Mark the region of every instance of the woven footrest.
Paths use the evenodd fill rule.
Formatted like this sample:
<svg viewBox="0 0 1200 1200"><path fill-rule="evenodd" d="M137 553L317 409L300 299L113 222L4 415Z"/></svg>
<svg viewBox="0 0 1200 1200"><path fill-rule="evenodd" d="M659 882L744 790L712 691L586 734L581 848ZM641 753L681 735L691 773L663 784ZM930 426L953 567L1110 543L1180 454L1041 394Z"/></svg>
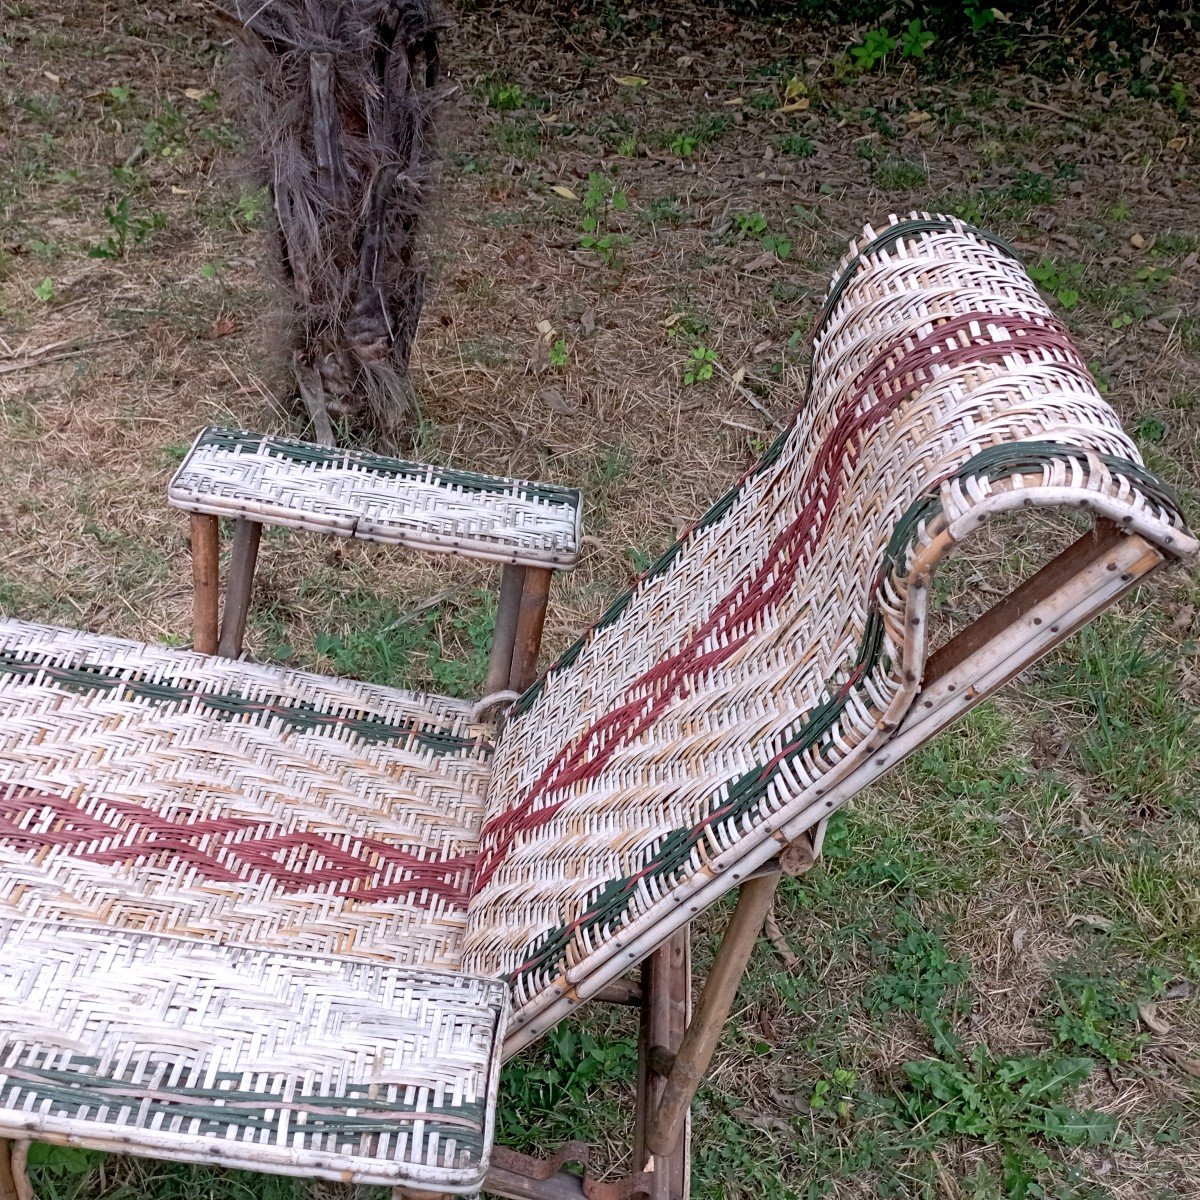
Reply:
<svg viewBox="0 0 1200 1200"><path fill-rule="evenodd" d="M222 946L129 932L3 919L0 930L0 1137L31 1138L184 1161L444 1192L473 1193L482 1185L490 1151L507 993L503 983L456 974Z"/></svg>
<svg viewBox="0 0 1200 1200"><path fill-rule="evenodd" d="M574 564L580 552L582 500L576 489L430 466L370 453L329 449L296 440L223 429L206 429L201 433L168 486L170 504L189 511L277 525L535 567L567 568Z"/></svg>

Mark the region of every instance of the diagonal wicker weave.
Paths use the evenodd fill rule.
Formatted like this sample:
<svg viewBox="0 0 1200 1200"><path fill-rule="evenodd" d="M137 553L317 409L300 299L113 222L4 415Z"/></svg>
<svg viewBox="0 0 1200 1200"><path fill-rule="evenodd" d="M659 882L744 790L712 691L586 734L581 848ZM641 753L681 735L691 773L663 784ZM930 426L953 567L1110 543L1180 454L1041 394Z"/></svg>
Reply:
<svg viewBox="0 0 1200 1200"><path fill-rule="evenodd" d="M212 427L201 432L168 486L169 503L185 510L222 517L247 518L293 528L538 567L574 565L580 550L582 502L578 490L414 463L367 452L330 450L296 440Z"/></svg>
<svg viewBox="0 0 1200 1200"><path fill-rule="evenodd" d="M443 1185L475 1189L483 1178L491 1138L506 995L502 982L358 961L350 957L262 951L110 928L100 938L96 928L0 919L5 958L0 964L0 1082L6 1128L50 1139L77 1139L118 1152L141 1140L176 1159L389 1184L410 1182L419 1172Z"/></svg>
<svg viewBox="0 0 1200 1200"><path fill-rule="evenodd" d="M819 825L832 810L1170 558L1197 551L1174 502L1144 466L1065 334L1008 248L951 218L917 215L863 235L837 270L817 333L806 402L769 453L513 705L498 733L461 703L7 621L0 630L0 923L7 967L0 974L0 1134L54 1136L152 1154L467 1192L485 1177L505 993L514 1006L502 1052L511 1054L645 959L640 1097L657 1115L638 1124L638 1173L611 1194L682 1200L687 1175L678 1135L774 885L759 887L772 859L819 846ZM993 514L1069 506L1098 525L1002 604L930 657L928 593L935 568ZM738 887L749 904L685 1034L687 951L676 932L723 893ZM582 1196L574 1175L543 1180L509 1155L487 1175L490 1192L525 1197ZM240 494L243 449L192 452L213 493ZM655 981L679 976L670 1033L662 1033ZM276 441L251 438L246 458L273 457ZM510 493L482 490L469 503L508 505Z"/></svg>
<svg viewBox="0 0 1200 1200"><path fill-rule="evenodd" d="M732 884L731 875L758 867L895 761L877 753L896 734L919 691L925 663L928 584L936 565L990 515L1016 507L1070 505L1117 522L1175 555L1195 551L1174 504L1150 475L1068 339L1011 251L949 218L913 217L877 233L869 227L837 270L816 334L809 395L788 429L740 484L725 496L522 697L497 749L469 915L465 961L469 970L512 977L518 1009L509 1043L521 1046Z"/></svg>

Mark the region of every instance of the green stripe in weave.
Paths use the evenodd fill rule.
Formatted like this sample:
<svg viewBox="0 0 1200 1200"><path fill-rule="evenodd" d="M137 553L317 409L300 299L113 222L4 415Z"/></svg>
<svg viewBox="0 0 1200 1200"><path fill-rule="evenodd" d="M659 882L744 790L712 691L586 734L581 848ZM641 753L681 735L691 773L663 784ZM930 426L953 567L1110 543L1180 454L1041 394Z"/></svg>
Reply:
<svg viewBox="0 0 1200 1200"><path fill-rule="evenodd" d="M335 1137L354 1140L376 1133L399 1133L410 1126L410 1117L422 1121L425 1137L453 1138L474 1162L482 1149L486 1110L480 1101L437 1106L431 1088L421 1101L408 1102L377 1097L378 1087L363 1085L348 1087L342 1095L294 1094L286 1101L282 1094L240 1089L236 1085L244 1076L226 1072L217 1077L230 1081L230 1088L203 1088L156 1085L150 1098L145 1097L146 1085L139 1079L90 1075L75 1070L23 1064L0 1069L5 1092L20 1091L19 1103L40 1110L47 1104L52 1115L74 1117L86 1112L86 1119L96 1122L99 1109L107 1109L107 1123L122 1128L154 1127L166 1130L169 1122L177 1119L199 1122L199 1133L221 1135L231 1127L251 1133L268 1132L279 1127L281 1103L289 1105L288 1127L292 1135ZM137 1121L121 1120L121 1112L136 1109ZM79 1058L79 1065L94 1068L97 1060Z"/></svg>
<svg viewBox="0 0 1200 1200"><path fill-rule="evenodd" d="M277 698L251 699L237 693L213 693L203 689L112 675L107 668L84 663L69 667L22 659L18 650L0 648L0 677L7 676L21 682L33 682L39 678L79 694L123 692L117 699L141 699L155 704L182 706L194 701L223 721L249 717L277 720L290 730L301 733L340 729L369 744L396 742L410 738L435 755L473 753L490 754L493 747L474 738L420 728L414 718L392 723L373 715L352 716L323 712L309 704Z"/></svg>
<svg viewBox="0 0 1200 1200"><path fill-rule="evenodd" d="M849 701L831 681L825 688L827 699L807 716L789 740L790 750L773 768L754 767L716 793L708 802L708 813L694 827L676 829L665 836L636 877L615 878L602 885L579 923L550 930L531 946L532 958L511 974L513 980L555 969L575 937L598 926L611 927L621 920L636 894L637 878L669 876L687 864L695 847L705 838L715 812L722 823L741 823L766 795L782 764L816 747L821 754L830 744L829 735ZM993 480L1042 469L1052 461L1071 457L1086 463L1089 452L1081 448L1053 442L1019 442L991 446L963 463L951 479L957 482L971 476L985 476ZM882 571L885 576L903 567L920 527L936 518L943 509L937 492L920 497L898 520L883 554ZM863 670L854 690L861 691L875 670L891 671L891 661L883 654L884 626L880 610L870 608L853 666ZM1112 473L1125 475L1172 513L1178 510L1169 494L1157 479L1135 463L1112 455L1096 455ZM583 640L571 648L577 655Z"/></svg>
<svg viewBox="0 0 1200 1200"><path fill-rule="evenodd" d="M353 464L372 474L385 478L429 479L436 484L475 494L509 495L515 487L519 498L574 511L579 508L582 499L576 489L558 485L505 480L479 473L431 466L361 451L339 451L281 438L222 428L211 428L202 433L198 447L263 454L305 466Z"/></svg>
<svg viewBox="0 0 1200 1200"><path fill-rule="evenodd" d="M832 284L812 334L813 341L818 338L830 315L854 275L867 256L888 249L907 236L927 232L943 232L956 231L960 228L1000 250L1008 257L1019 263L1021 259L1014 247L1004 240L959 220L941 216L901 221L885 230L860 250ZM810 391L812 383L811 377L809 384Z"/></svg>

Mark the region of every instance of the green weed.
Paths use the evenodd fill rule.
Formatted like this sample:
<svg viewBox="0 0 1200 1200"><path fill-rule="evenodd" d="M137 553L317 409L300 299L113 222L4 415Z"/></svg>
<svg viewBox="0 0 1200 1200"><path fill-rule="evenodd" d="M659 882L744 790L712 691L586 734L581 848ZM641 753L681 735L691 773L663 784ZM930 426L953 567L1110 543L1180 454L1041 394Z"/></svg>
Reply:
<svg viewBox="0 0 1200 1200"><path fill-rule="evenodd" d="M855 66L861 70L868 70L885 61L888 55L897 49L898 44L897 39L888 32L886 28L878 28L868 31L864 36L862 42L851 47L850 52Z"/></svg>
<svg viewBox="0 0 1200 1200"><path fill-rule="evenodd" d="M619 265L618 250L628 242L628 237L619 233L612 227L611 218L613 213L628 210L628 197L625 191L617 187L616 182L605 174L591 172L583 198L584 215L581 222L582 233L579 239L579 248L594 251L609 266Z"/></svg>
<svg viewBox="0 0 1200 1200"><path fill-rule="evenodd" d="M903 30L900 41L900 48L902 56L909 59L917 59L924 58L929 48L937 39L933 32L924 27L923 22L918 18L913 18Z"/></svg>
<svg viewBox="0 0 1200 1200"><path fill-rule="evenodd" d="M149 210L143 215L136 215L131 208L130 197L125 195L114 205L105 205L103 212L112 232L89 251L89 257L101 259L120 259L125 257L129 248L146 240L152 233L165 227L168 222L165 214Z"/></svg>
<svg viewBox="0 0 1200 1200"><path fill-rule="evenodd" d="M1055 1049L1087 1053L1102 1058L1114 1065L1131 1060L1149 1040L1149 1036L1139 1030L1137 1008L1142 992L1149 992L1148 999L1161 988L1161 979L1150 984L1116 975L1107 977L1081 976L1065 972L1055 979L1046 1010L1046 1019Z"/></svg>
<svg viewBox="0 0 1200 1200"><path fill-rule="evenodd" d="M1042 291L1052 295L1064 309L1073 309L1078 302L1080 295L1077 285L1084 269L1080 264L1068 263L1062 264L1044 255L1038 262L1026 268L1030 277Z"/></svg>
<svg viewBox="0 0 1200 1200"><path fill-rule="evenodd" d="M510 111L524 107L526 102L525 95L519 84L507 82L497 77L491 77L483 82L480 89L482 95L488 106L501 112Z"/></svg>
<svg viewBox="0 0 1200 1200"><path fill-rule="evenodd" d="M734 228L743 236L755 236L767 233L768 223L764 214L760 212L746 214L736 214L733 219Z"/></svg>
<svg viewBox="0 0 1200 1200"><path fill-rule="evenodd" d="M540 147L540 131L536 122L529 118L518 117L505 119L497 124L489 131L489 135L499 149L516 158L534 158Z"/></svg>
<svg viewBox="0 0 1200 1200"><path fill-rule="evenodd" d="M685 386L690 386L700 382L710 380L713 376L717 360L716 351L703 345L697 345L690 352L683 369L683 382Z"/></svg>
<svg viewBox="0 0 1200 1200"><path fill-rule="evenodd" d="M803 158L813 157L816 153L816 145L810 137L797 134L788 134L779 139L776 145L780 153L791 156Z"/></svg>
<svg viewBox="0 0 1200 1200"><path fill-rule="evenodd" d="M165 102L160 113L144 124L141 133L141 143L146 153L152 156L156 155L166 159L179 158L187 149L188 133L184 122L177 110L169 102Z"/></svg>
<svg viewBox="0 0 1200 1200"><path fill-rule="evenodd" d="M593 1139L604 1122L618 1125L621 1119L616 1109L615 1092L633 1083L637 1060L636 1042L630 1036L605 1036L601 1029L592 1030L578 1022L564 1022L550 1031L537 1045L508 1063L503 1071L498 1116L498 1140L515 1148L541 1150L573 1138Z"/></svg>
<svg viewBox="0 0 1200 1200"><path fill-rule="evenodd" d="M787 259L792 249L792 241L784 235L771 233L767 219L762 212L736 214L733 218L733 227L739 237L756 237L765 252L775 254L781 261Z"/></svg>
<svg viewBox="0 0 1200 1200"><path fill-rule="evenodd" d="M878 186L886 190L909 191L925 185L928 181L928 174L923 166L898 158L888 158L878 163L873 170L873 179Z"/></svg>
<svg viewBox="0 0 1200 1200"><path fill-rule="evenodd" d="M451 606L440 604L430 608L402 611L380 604L379 598L367 592L354 592L344 602L352 618L341 628L317 633L315 651L332 667L333 673L388 686L425 687L454 696L477 695L485 675L494 619L494 597L481 591L467 601Z"/></svg>
<svg viewBox="0 0 1200 1200"><path fill-rule="evenodd" d="M677 197L673 196L656 198L644 211L643 217L649 224L679 224L686 220L686 213L680 207Z"/></svg>
<svg viewBox="0 0 1200 1200"><path fill-rule="evenodd" d="M889 55L898 50L902 59L924 59L930 46L937 40L936 35L925 27L920 18L913 18L901 32L899 38L895 37L884 26L867 31L861 42L851 47L850 52L854 66L861 71L871 70L880 63L885 63Z"/></svg>
<svg viewBox="0 0 1200 1200"><path fill-rule="evenodd" d="M885 962L887 969L873 978L866 991L866 1008L874 1012L900 1011L927 1018L933 1018L940 1008L947 991L964 983L969 975L969 963L951 957L940 937L928 930L904 907L896 909L896 927L904 935L895 946L878 946L875 951Z"/></svg>
<svg viewBox="0 0 1200 1200"><path fill-rule="evenodd" d="M1003 1166L1004 1195L1014 1200L1044 1194L1037 1185L1037 1177L1057 1165L1044 1148L1048 1143L1066 1147L1095 1146L1113 1142L1117 1135L1117 1119L1111 1115L1074 1109L1065 1102L1091 1072L1094 1062L1086 1057L1060 1058L1049 1056L997 1057L981 1044L967 1056L957 1055L950 1059L928 1059L904 1064L905 1082L894 1105L895 1114L920 1142L931 1148L944 1139L969 1137L999 1149Z"/></svg>
<svg viewBox="0 0 1200 1200"><path fill-rule="evenodd" d="M682 159L691 159L707 144L717 139L727 128L726 118L719 116L712 116L695 121L679 131L669 143L671 151Z"/></svg>
<svg viewBox="0 0 1200 1200"><path fill-rule="evenodd" d="M851 1115L853 1108L852 1094L857 1080L856 1072L843 1068L835 1068L830 1076L819 1079L815 1084L808 1100L809 1109L816 1111L831 1109L841 1121L848 1119Z"/></svg>

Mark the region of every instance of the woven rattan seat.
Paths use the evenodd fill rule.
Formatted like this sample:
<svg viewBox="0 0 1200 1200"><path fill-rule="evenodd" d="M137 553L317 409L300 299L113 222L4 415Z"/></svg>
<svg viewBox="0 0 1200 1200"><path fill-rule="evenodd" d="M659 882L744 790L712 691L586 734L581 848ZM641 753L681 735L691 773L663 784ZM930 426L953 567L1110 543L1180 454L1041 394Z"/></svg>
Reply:
<svg viewBox="0 0 1200 1200"><path fill-rule="evenodd" d="M809 395L771 449L540 677L533 682L551 562L516 559L516 542L544 519L579 544L575 493L403 465L400 508L370 509L381 460L244 434L203 434L173 485L173 501L191 509L198 630L215 650L216 513L240 516L230 581L236 619L221 630L222 653L239 652L258 526L271 504L280 520L354 536L419 516L412 543L506 559L484 704L477 705L9 621L0 634L0 1137L48 1136L133 1152L456 1192L478 1187L520 1200L686 1200L688 1105L709 1062L781 871L810 867L829 814L1160 567L1198 550L1171 495L1147 469L1061 326L1009 249L952 218L916 215L863 233L837 270L816 332ZM511 1056L588 999L641 1006L634 1172L610 1185L554 1172L578 1147L546 1164L488 1145L500 1030ZM933 575L990 518L1064 507L1091 527L931 655ZM687 924L733 888L741 895L692 1017ZM496 726L476 722L504 701Z"/></svg>
<svg viewBox="0 0 1200 1200"><path fill-rule="evenodd" d="M66 1136L90 1128L112 1149L141 1136L165 1156L388 1183L472 1189L483 1180L506 991L502 983L459 976L469 873L482 817L491 746L459 702L4 620L0 622L0 993L0 1130Z"/></svg>
<svg viewBox="0 0 1200 1200"><path fill-rule="evenodd" d="M88 1144L119 1151L141 1140L172 1159L368 1182L475 1190L487 1171L507 990L501 982L356 960L247 949L111 929L0 918L5 955L0 961L0 1094L5 1098L0 1132L53 1139L86 1138Z"/></svg>
<svg viewBox="0 0 1200 1200"><path fill-rule="evenodd" d="M581 549L581 494L575 489L430 466L360 451L330 450L295 440L211 427L199 435L168 487L170 504L195 513L251 520L305 530L538 567L567 567L575 562Z"/></svg>

